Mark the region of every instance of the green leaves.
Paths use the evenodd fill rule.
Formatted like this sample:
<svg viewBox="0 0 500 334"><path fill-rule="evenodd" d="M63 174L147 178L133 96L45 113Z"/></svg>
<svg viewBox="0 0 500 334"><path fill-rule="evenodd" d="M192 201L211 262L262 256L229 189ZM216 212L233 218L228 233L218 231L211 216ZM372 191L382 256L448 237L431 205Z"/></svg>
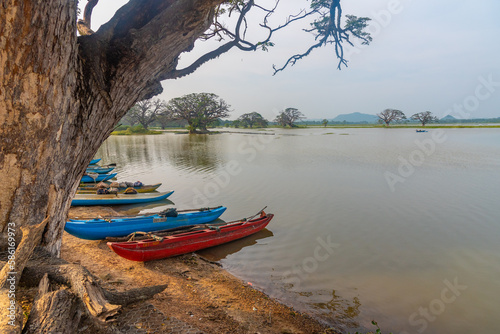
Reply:
<svg viewBox="0 0 500 334"><path fill-rule="evenodd" d="M191 133L196 132L196 129L200 129L205 132L208 124L217 119L227 117L229 116L229 110L230 106L222 99L215 94L211 93L194 93L170 100L167 105L167 108L172 114L175 119L179 119L186 120L189 125L189 129Z"/></svg>
<svg viewBox="0 0 500 334"><path fill-rule="evenodd" d="M375 333L380 334L382 334L380 327L379 327L377 322L373 320L372 319L372 324L378 328L376 329ZM364 333L357 332L357 331L353 334L362 334ZM366 333L369 334L373 332L368 332L370 333ZM393 333L388 333L391 334Z"/></svg>
<svg viewBox="0 0 500 334"><path fill-rule="evenodd" d="M257 45L257 48L259 48L264 51L268 51L270 47L274 47L276 45L272 42L269 41L265 42L259 42L255 45Z"/></svg>
<svg viewBox="0 0 500 334"><path fill-rule="evenodd" d="M346 15L347 20L345 25L344 30L352 33L353 35L362 40L362 45L368 45L372 40L371 34L363 30L368 27L368 23L371 19L367 17L359 17L352 15Z"/></svg>

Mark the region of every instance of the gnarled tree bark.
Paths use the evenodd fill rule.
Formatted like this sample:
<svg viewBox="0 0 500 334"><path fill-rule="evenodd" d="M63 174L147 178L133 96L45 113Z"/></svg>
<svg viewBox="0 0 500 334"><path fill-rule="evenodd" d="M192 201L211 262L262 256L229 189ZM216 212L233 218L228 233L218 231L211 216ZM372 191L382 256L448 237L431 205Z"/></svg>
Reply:
<svg viewBox="0 0 500 334"><path fill-rule="evenodd" d="M50 282L47 274L45 274L40 282L38 292L30 312L29 320L26 324L23 331L24 334L39 333L76 333L81 316L81 313L78 306L78 301L75 295L65 288L62 288L56 291L50 291Z"/></svg>
<svg viewBox="0 0 500 334"><path fill-rule="evenodd" d="M38 224L46 216L50 216L42 241L44 248L59 256L62 232L71 198L88 162L127 110L137 101L161 92L160 80L175 69L179 55L192 47L193 43L211 24L215 7L221 0L204 1L200 0L180 1L133 0L119 10L111 20L95 33L87 36L76 37L76 1L17 1L2 1L0 15L0 137L2 144L0 151L0 167L6 177L0 197L0 227L4 232L2 246L6 245L6 232L9 222L16 231L16 238L20 240L22 226Z"/></svg>
<svg viewBox="0 0 500 334"><path fill-rule="evenodd" d="M71 200L83 172L97 150L124 114L136 101L153 96L161 91L160 79L164 78L175 69L179 55L192 47L195 41L213 22L214 7L223 0L132 0L120 9L110 21L92 35L76 37L76 0L1 0L0 6L0 167L3 177L3 190L0 194L0 228L2 232L0 244L4 250L8 247L8 232L14 235L18 251L29 256L34 246L39 243L55 256L59 256L63 230ZM22 228L28 230L48 217L41 242L35 238L21 248ZM100 302L88 305L97 318L107 317L115 311L115 306L96 295L92 298ZM85 293L79 295L85 301ZM9 319L2 317L2 323Z"/></svg>

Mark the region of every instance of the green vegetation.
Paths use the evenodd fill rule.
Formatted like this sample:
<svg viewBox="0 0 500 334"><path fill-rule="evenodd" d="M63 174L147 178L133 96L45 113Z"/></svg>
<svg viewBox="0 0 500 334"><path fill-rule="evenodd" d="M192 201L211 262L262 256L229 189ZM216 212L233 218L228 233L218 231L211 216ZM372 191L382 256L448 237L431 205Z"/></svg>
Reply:
<svg viewBox="0 0 500 334"><path fill-rule="evenodd" d="M334 124L326 126L326 128L331 129L365 128L376 128L399 129L421 129L421 125L417 124L395 124L388 127L383 124ZM140 125L131 126L125 125L120 125L110 134L115 135L138 135L159 134L163 133L162 131L146 130ZM439 124L435 123L433 124L426 124L426 129L431 129L446 128L450 129L457 128L500 128L500 125L488 125L469 123L471 124ZM294 129L321 128L325 128L325 126L321 124L294 124ZM189 133L188 129L184 130L179 130L179 126L165 128L178 131L168 131L171 133L185 134ZM237 128L242 125L237 121L232 121L238 123L233 125L230 120L225 123L216 127L222 128L231 126ZM267 129L282 128L282 126L272 124L267 127ZM322 135L331 135L336 134L333 132L329 132ZM259 128L261 129L253 129L256 131L266 131L266 129ZM338 133L338 135L349 135L346 133ZM209 134L213 134L212 130Z"/></svg>
<svg viewBox="0 0 500 334"><path fill-rule="evenodd" d="M276 117L275 122L279 125L283 127L287 127L288 126L291 128L297 127L296 122L301 119L305 118L305 117L298 109L294 108L287 108L283 111Z"/></svg>
<svg viewBox="0 0 500 334"><path fill-rule="evenodd" d="M424 126L429 123L436 122L440 121L439 120L438 117L431 115L433 114L429 111L425 111L427 112L423 112L417 113L411 116L411 119L414 120L418 121Z"/></svg>
<svg viewBox="0 0 500 334"><path fill-rule="evenodd" d="M147 130L149 126L154 122L160 119L160 114L165 123L172 119L171 115L166 108L166 103L159 99L154 100L152 99L147 100L139 101L127 112L126 117L130 118L132 125L136 123L141 124L143 128Z"/></svg>
<svg viewBox="0 0 500 334"><path fill-rule="evenodd" d="M420 129L423 127L418 124L398 124L392 125L388 127L382 124L350 124L346 125L342 124L336 124L325 127L328 128L344 129L349 128L382 128L395 129L399 128ZM498 125L488 125L469 123L471 124L430 124L426 125L426 129L443 128L500 128L500 124ZM313 125L302 125L302 127L311 128L323 128L322 125Z"/></svg>
<svg viewBox="0 0 500 334"><path fill-rule="evenodd" d="M142 125L129 126L125 126L121 125L110 134L113 135L143 135L156 134L160 134L164 132L158 131L144 129Z"/></svg>
<svg viewBox="0 0 500 334"><path fill-rule="evenodd" d="M188 129L190 134L199 133L208 133L207 127L222 118L228 117L230 106L221 98L215 94L211 93L193 93L177 98L171 99L166 106L166 110L171 114L173 119L184 120L188 125Z"/></svg>
<svg viewBox="0 0 500 334"><path fill-rule="evenodd" d="M376 321L372 321L371 323L378 328L376 330L375 332L369 332L365 334L371 334L375 333L378 334L382 334L382 332ZM364 333L357 332L357 331L353 334L362 334ZM388 333L391 334L393 333Z"/></svg>
<svg viewBox="0 0 500 334"><path fill-rule="evenodd" d="M377 115L379 118L379 122L384 123L387 127L389 126L391 122L400 122L406 119L406 118L405 114L401 111L396 109L385 109L385 110L378 114Z"/></svg>
<svg viewBox="0 0 500 334"><path fill-rule="evenodd" d="M237 119L238 123L237 125L245 128L250 127L248 128L259 127L267 127L267 126L269 122L260 114L256 112L254 112L250 113L244 114Z"/></svg>

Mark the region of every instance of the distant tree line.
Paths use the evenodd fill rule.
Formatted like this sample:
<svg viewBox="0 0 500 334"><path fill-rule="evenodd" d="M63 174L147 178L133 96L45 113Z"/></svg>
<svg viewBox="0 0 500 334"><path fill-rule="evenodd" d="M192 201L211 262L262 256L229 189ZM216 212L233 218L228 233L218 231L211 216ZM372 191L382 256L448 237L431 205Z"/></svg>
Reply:
<svg viewBox="0 0 500 334"><path fill-rule="evenodd" d="M187 127L190 133L206 133L208 127L214 127L219 126L241 128L262 128L272 125L295 128L300 120L303 125L328 125L369 124L369 122L330 121L326 119L303 121L306 116L296 108L289 107L280 112L272 122L267 120L258 111L244 114L232 121L222 119L230 115L230 107L223 99L212 93L192 93L166 102L159 99L152 99L141 101L132 107L123 118L121 124L132 126L138 125L147 130L150 126L160 127L164 129L168 127ZM500 118L484 119L473 119L465 120L452 118L440 120L429 111L416 113L407 118L402 110L388 108L377 114L379 123L389 126L395 123L419 122L423 126L432 122L451 123L475 123L479 122L500 123Z"/></svg>
<svg viewBox="0 0 500 334"><path fill-rule="evenodd" d="M178 98L174 98L167 102L159 99L151 99L138 102L133 106L121 120L121 126L116 130L123 130L128 127L141 127L146 130L150 127L155 126L164 129L168 127L187 127L190 133L206 133L208 127L221 126L240 128L263 128L268 126L271 122L263 117L260 113L256 112L247 113L242 115L233 121L222 120L229 116L229 112L230 106L222 99L212 93L193 93ZM306 117L296 108L286 108L277 115L272 124L284 127L288 127L292 128L297 127L297 121L304 119ZM324 120L323 123L325 126L329 122ZM135 128L135 134L140 132Z"/></svg>
<svg viewBox="0 0 500 334"><path fill-rule="evenodd" d="M447 119L445 118L440 120L439 123L446 124L458 124L479 123L500 123L500 117L496 117L498 118L485 118L465 119L461 119L453 118Z"/></svg>
<svg viewBox="0 0 500 334"><path fill-rule="evenodd" d="M402 111L395 109L385 109L385 110L377 114L379 119L379 123L385 124L386 126L390 126L390 123L400 123L406 121L407 119L406 115ZM424 126L429 123L440 121L435 115L434 117L430 111L421 112L413 114L410 118L411 120L419 122Z"/></svg>
<svg viewBox="0 0 500 334"><path fill-rule="evenodd" d="M164 129L167 127L187 127L190 133L206 133L209 126L215 126L220 124L220 119L229 116L229 111L230 107L223 99L212 93L193 93L181 97L172 99L168 102L158 99L151 99L138 102L132 107L122 119L122 124L133 126L138 123L146 130L151 126L158 126Z"/></svg>

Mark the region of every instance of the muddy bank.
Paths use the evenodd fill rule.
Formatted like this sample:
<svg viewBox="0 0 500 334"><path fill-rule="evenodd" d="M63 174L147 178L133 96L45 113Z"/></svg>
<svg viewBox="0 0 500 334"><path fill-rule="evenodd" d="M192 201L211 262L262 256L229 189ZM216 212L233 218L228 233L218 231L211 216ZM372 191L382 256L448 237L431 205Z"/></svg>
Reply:
<svg viewBox="0 0 500 334"><path fill-rule="evenodd" d="M148 301L154 306L154 310L169 319L176 318L183 324L204 333L337 333L306 314L300 313L274 300L228 273L216 263L208 261L195 254L190 254L146 263L129 261L118 256L109 249L104 241L96 241L82 240L65 233L63 237L62 258L69 262L81 264L101 280L103 287L109 290L122 291L143 287L165 284L169 287ZM85 216L86 208L71 208L70 217ZM104 208L98 212L102 215L114 214L112 209ZM138 329L143 323L133 325ZM166 323L159 323L160 328Z"/></svg>

